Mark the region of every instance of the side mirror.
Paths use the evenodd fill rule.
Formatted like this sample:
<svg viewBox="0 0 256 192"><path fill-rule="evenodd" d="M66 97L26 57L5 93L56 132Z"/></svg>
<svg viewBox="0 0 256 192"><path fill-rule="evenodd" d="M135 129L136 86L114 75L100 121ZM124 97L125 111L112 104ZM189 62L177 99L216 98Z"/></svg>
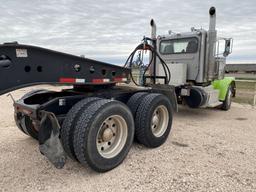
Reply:
<svg viewBox="0 0 256 192"><path fill-rule="evenodd" d="M231 38L227 39L225 39L225 48L223 54L224 57L226 57L230 54L232 53L233 39Z"/></svg>

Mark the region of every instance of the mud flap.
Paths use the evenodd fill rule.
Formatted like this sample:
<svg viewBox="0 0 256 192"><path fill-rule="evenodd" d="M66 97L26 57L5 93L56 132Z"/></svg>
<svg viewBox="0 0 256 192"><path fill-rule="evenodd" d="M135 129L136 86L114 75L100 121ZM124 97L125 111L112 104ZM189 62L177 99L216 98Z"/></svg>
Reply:
<svg viewBox="0 0 256 192"><path fill-rule="evenodd" d="M62 145L59 137L60 133L60 126L56 117L53 113L45 111L42 111L42 119L40 123L39 134L38 132L39 149L42 154L47 157L50 162L57 168L60 169L64 167L66 160L66 156Z"/></svg>

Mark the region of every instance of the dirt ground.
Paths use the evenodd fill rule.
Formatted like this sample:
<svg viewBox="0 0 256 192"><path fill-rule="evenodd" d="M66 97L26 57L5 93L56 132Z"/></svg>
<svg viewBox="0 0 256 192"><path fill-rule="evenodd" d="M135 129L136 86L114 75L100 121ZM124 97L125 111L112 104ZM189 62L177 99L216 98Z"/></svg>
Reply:
<svg viewBox="0 0 256 192"><path fill-rule="evenodd" d="M233 103L232 109L227 112L215 109L198 109L194 110L183 107L181 107L179 112L174 116L172 131L166 143L162 146L156 149L148 149L138 144L134 144L124 163L112 171L102 174L96 173L87 167L83 167L78 163L68 159L64 169L59 170L55 169L39 152L37 142L24 134L16 128L13 118L12 100L4 95L0 97L0 191L119 191L192 191L256 191L256 108ZM14 98L18 98L32 88L27 88L13 92Z"/></svg>

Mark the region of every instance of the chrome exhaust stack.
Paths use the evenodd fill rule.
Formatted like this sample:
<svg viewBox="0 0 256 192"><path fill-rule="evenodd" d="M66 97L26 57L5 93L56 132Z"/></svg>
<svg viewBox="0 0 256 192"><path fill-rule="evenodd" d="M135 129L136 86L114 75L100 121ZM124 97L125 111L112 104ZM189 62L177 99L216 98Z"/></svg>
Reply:
<svg viewBox="0 0 256 192"><path fill-rule="evenodd" d="M151 38L153 41L152 40L152 45L155 49L156 47L156 33L157 29L155 21L152 18L150 22L151 30ZM156 76L156 69L157 71L156 67L157 69L156 64L156 58L152 58L153 56L154 55L150 54L150 59L152 62L151 66L150 64L149 72L151 76ZM155 79L154 80L155 82Z"/></svg>
<svg viewBox="0 0 256 192"><path fill-rule="evenodd" d="M157 31L156 25L153 19L152 18L150 22L151 30L151 39L156 39L156 29Z"/></svg>
<svg viewBox="0 0 256 192"><path fill-rule="evenodd" d="M207 71L208 81L211 81L215 79L216 75L216 67L215 56L216 40L217 36L216 25L216 11L215 7L211 7L209 11L209 15L210 17L208 35L207 41L208 43L207 48L207 52L208 64Z"/></svg>

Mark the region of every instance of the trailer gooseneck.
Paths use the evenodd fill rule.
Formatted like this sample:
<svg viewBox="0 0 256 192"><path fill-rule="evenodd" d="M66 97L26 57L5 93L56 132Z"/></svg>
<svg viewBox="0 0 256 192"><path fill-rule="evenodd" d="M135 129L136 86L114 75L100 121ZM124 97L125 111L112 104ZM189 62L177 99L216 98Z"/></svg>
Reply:
<svg viewBox="0 0 256 192"><path fill-rule="evenodd" d="M190 33L156 37L156 25L152 19L151 23L152 31L152 38L144 38L143 43L138 46L128 59L125 67L117 66L102 62L28 45L22 45L15 42L0 44L0 95L27 86L42 84L67 84L72 86L61 91L35 90L28 93L14 103L14 117L18 128L26 134L38 140L40 152L47 157L55 167L62 168L66 160L66 155L84 165L88 165L96 171L103 172L113 169L121 163L128 153L133 141L134 137L142 144L148 147L153 148L160 146L165 142L171 130L173 113L177 108L177 101L181 103L185 102L191 107L204 107L222 105L223 109L229 109L231 102L233 79L223 79L222 75L223 58L214 56L216 31L214 27L215 21L211 25L209 32L202 30L195 30ZM139 51L143 56L144 51L150 51L150 59L147 65L142 64L144 59L139 56L140 64L135 67L143 75L139 77L139 82L134 79L133 75L135 54ZM231 40L226 38L225 57L231 52ZM215 17L215 8L210 8L210 17ZM172 81L181 78L183 80L177 84ZM128 85L132 79L136 86Z"/></svg>

